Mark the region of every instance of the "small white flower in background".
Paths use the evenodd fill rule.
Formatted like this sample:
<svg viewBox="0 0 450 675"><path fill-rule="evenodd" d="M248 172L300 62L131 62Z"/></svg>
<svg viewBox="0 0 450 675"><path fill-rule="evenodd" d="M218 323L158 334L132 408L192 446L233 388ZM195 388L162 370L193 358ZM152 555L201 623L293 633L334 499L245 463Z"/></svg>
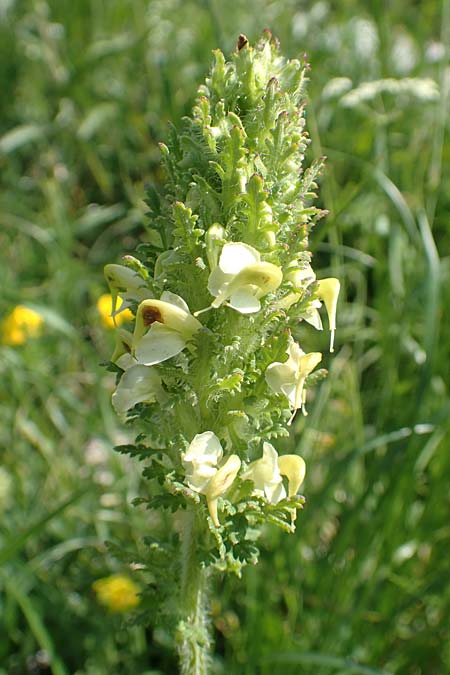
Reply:
<svg viewBox="0 0 450 675"><path fill-rule="evenodd" d="M344 94L352 88L352 80L346 77L337 77L329 80L325 85L322 90L322 94L321 95L323 100L327 100L334 99Z"/></svg>
<svg viewBox="0 0 450 675"><path fill-rule="evenodd" d="M102 464L106 462L109 456L109 448L107 444L101 439L94 437L88 441L87 446L86 444L84 455L86 463L90 465L97 465Z"/></svg>
<svg viewBox="0 0 450 675"><path fill-rule="evenodd" d="M207 309L220 307L224 303L243 314L259 312L261 306L260 299L278 288L282 280L282 273L280 268L270 263L261 262L259 252L251 246L237 241L223 245L218 263L212 270L208 282L208 291L216 298ZM213 264L217 253L215 249L209 256ZM201 310L197 315L206 310Z"/></svg>
<svg viewBox="0 0 450 675"><path fill-rule="evenodd" d="M266 381L269 386L275 393L285 395L288 399L294 413L287 424L291 424L297 410L303 407L303 412L306 416L306 411L304 407L305 399L304 383L307 377L315 368L320 362L322 358L322 354L318 352L313 352L306 354L295 341L291 337L287 352L289 358L285 363L275 362L269 365L266 370L265 377Z"/></svg>
<svg viewBox="0 0 450 675"><path fill-rule="evenodd" d="M182 461L186 474L186 484L194 491L206 496L209 512L215 526L219 527L217 499L227 491L235 479L242 463L237 455L231 455L222 463L223 450L219 440L213 432L207 431L195 436L185 453L182 453Z"/></svg>
<svg viewBox="0 0 450 675"><path fill-rule="evenodd" d="M113 318L119 313L130 307L133 302L140 302L145 299L152 297L151 293L140 274L128 267L117 264L107 264L104 268L104 274L109 286L112 298L112 310L111 315ZM117 300L119 296L123 301L117 309Z"/></svg>
<svg viewBox="0 0 450 675"><path fill-rule="evenodd" d="M146 402L149 403L162 400L165 396L161 381L155 369L143 365L137 364L127 368L122 376L116 389L112 396L112 403L119 416L124 414L138 403Z"/></svg>
<svg viewBox="0 0 450 675"><path fill-rule="evenodd" d="M165 290L161 296L160 300L148 299L140 303L136 316L136 322L132 345L132 353L137 362L148 366L160 363L178 354L185 348L187 343L202 326L200 322L192 316L186 303L181 297Z"/></svg>
<svg viewBox="0 0 450 675"><path fill-rule="evenodd" d="M254 484L254 494L265 497L272 504L276 504L280 501L286 498L287 494L282 480L282 476L286 476L288 480L288 496L291 497L296 495L300 486L304 479L306 471L306 466L304 460L300 457L296 455L287 455L279 456L274 447L269 442L264 442L263 447L263 457L251 463L241 476L243 480L251 480Z"/></svg>

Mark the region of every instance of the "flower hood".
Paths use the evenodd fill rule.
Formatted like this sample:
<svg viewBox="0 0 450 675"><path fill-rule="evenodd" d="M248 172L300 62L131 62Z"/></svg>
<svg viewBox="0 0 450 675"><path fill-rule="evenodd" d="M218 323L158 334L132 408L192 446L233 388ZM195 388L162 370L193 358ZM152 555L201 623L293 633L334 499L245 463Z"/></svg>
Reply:
<svg viewBox="0 0 450 675"><path fill-rule="evenodd" d="M151 293L140 274L128 267L117 264L107 264L104 268L104 274L109 286L112 298L112 309L111 316L113 317L126 309L134 302L140 302L146 298L151 297ZM118 297L122 298L122 302L117 308L117 301Z"/></svg>

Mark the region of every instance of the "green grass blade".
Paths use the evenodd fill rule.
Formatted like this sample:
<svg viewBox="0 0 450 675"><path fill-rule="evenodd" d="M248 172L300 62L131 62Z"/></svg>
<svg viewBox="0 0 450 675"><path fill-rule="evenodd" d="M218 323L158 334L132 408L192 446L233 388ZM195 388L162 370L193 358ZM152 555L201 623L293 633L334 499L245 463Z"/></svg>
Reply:
<svg viewBox="0 0 450 675"><path fill-rule="evenodd" d="M337 670L341 670L348 675L389 675L387 671L375 669L357 663L352 660L314 652L292 652L284 653L274 654L265 661L276 661L277 663L294 664L308 664L329 667Z"/></svg>
<svg viewBox="0 0 450 675"><path fill-rule="evenodd" d="M49 522L64 512L70 506L80 499L83 495L87 493L90 487L77 491L71 495L58 506L17 536L10 537L0 551L0 565L2 565L13 557L23 546L30 537L35 534L39 534Z"/></svg>
<svg viewBox="0 0 450 675"><path fill-rule="evenodd" d="M30 597L23 593L17 584L16 580L12 581L7 580L2 573L3 581L6 591L14 598L21 609L27 621L32 633L40 647L48 653L53 675L68 675L69 674L60 658L56 655L54 643Z"/></svg>

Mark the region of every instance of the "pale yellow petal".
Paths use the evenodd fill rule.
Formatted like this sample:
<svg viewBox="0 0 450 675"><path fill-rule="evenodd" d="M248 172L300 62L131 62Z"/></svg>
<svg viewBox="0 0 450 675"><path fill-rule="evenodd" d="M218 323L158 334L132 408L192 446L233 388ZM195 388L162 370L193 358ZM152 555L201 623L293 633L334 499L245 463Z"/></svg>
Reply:
<svg viewBox="0 0 450 675"><path fill-rule="evenodd" d="M306 471L306 465L303 459L297 455L283 455L278 457L278 465L280 473L288 478L288 491L289 497L296 495L305 477Z"/></svg>
<svg viewBox="0 0 450 675"><path fill-rule="evenodd" d="M340 283L338 279L334 278L327 278L318 281L318 297L324 302L328 316L329 326L331 332L330 343L330 352L334 352L334 336L336 328L336 315L337 303L340 290Z"/></svg>
<svg viewBox="0 0 450 675"><path fill-rule="evenodd" d="M241 459L236 455L231 455L224 464L215 474L210 481L206 492L206 496L209 512L215 526L219 528L220 524L218 517L218 508L217 503L218 497L222 495L230 488L238 473L241 466Z"/></svg>

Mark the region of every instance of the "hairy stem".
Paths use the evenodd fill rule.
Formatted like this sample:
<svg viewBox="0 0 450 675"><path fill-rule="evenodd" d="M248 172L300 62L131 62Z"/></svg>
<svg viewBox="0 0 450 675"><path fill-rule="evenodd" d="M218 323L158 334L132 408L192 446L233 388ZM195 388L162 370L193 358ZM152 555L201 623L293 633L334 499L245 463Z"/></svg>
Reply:
<svg viewBox="0 0 450 675"><path fill-rule="evenodd" d="M178 647L181 675L207 675L211 643L210 634L210 618L207 609L208 581L208 570L200 566L196 553L198 537L198 531L195 510L186 512L182 535L181 583L180 594L180 620L178 626Z"/></svg>

